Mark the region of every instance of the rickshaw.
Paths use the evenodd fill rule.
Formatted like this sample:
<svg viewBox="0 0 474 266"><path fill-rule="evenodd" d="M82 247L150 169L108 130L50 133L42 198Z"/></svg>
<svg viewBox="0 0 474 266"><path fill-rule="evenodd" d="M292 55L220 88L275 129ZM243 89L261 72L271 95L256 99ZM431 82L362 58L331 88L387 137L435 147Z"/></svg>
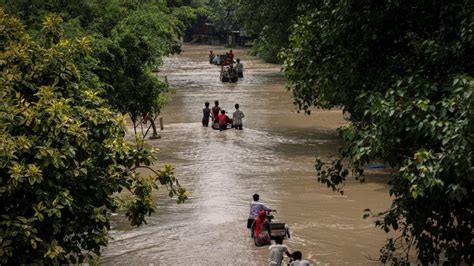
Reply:
<svg viewBox="0 0 474 266"><path fill-rule="evenodd" d="M283 239L288 239L291 237L289 228L287 224L282 222L273 222L274 218L274 215L270 214L270 211L267 211L266 215L267 219L270 223L270 227L271 233L270 237L273 241L274 240L278 238ZM251 236L253 239L255 232L255 222L253 223L251 227Z"/></svg>
<svg viewBox="0 0 474 266"><path fill-rule="evenodd" d="M233 68L229 66L223 66L221 70L220 76L220 80L223 82L237 82L238 79L238 75L234 68Z"/></svg>

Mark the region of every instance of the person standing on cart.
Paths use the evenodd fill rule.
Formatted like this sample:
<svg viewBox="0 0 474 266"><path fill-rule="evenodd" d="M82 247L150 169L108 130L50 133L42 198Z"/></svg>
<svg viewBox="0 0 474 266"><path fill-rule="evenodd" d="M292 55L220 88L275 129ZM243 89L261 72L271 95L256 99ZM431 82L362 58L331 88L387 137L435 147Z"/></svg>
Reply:
<svg viewBox="0 0 474 266"><path fill-rule="evenodd" d="M228 58L231 64L235 63L233 62L234 58L234 54L232 50L230 50L230 51L227 55Z"/></svg>

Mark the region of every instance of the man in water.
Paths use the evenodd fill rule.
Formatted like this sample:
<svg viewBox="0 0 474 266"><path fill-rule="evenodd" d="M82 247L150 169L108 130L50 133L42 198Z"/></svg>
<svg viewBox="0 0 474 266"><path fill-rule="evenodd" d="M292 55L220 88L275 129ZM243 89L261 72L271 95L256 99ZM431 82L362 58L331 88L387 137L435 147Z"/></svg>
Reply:
<svg viewBox="0 0 474 266"><path fill-rule="evenodd" d="M221 114L219 116L218 114L219 130L222 131L227 129L227 124L229 120L229 117L226 115L225 110L221 110Z"/></svg>
<svg viewBox="0 0 474 266"><path fill-rule="evenodd" d="M203 113L202 124L204 127L208 127L210 115L211 111L209 107L209 102L205 102L205 108L203 108Z"/></svg>
<svg viewBox="0 0 474 266"><path fill-rule="evenodd" d="M236 110L233 114L233 120L234 126L236 130L242 130L242 126L243 126L242 120L245 116L243 112L239 110L239 104L235 104L235 108Z"/></svg>
<svg viewBox="0 0 474 266"><path fill-rule="evenodd" d="M213 122L214 123L218 123L218 116L220 112L221 108L219 106L219 101L216 100L215 102L215 106L212 108Z"/></svg>
<svg viewBox="0 0 474 266"><path fill-rule="evenodd" d="M240 59L237 59L237 62L235 68L237 72L238 76L239 77L243 77L243 65L244 64L240 63Z"/></svg>
<svg viewBox="0 0 474 266"><path fill-rule="evenodd" d="M210 49L209 58L209 63L212 63L215 56L212 49L211 51Z"/></svg>
<svg viewBox="0 0 474 266"><path fill-rule="evenodd" d="M309 261L305 260L302 259L302 253L300 251L296 251L291 254L292 260L292 262L288 265L293 266L310 266L310 265Z"/></svg>
<svg viewBox="0 0 474 266"><path fill-rule="evenodd" d="M259 201L259 196L258 194L254 194L253 196L253 200L250 204L250 211L247 226L248 229L251 229L253 224L254 223L256 218L257 218L260 211L263 210L267 212L273 211L275 211L268 208L263 204L260 202Z"/></svg>
<svg viewBox="0 0 474 266"><path fill-rule="evenodd" d="M268 258L269 266L281 266L283 258L284 253L285 254L289 257L291 257L291 255L286 245L283 245L283 238L279 237L275 239L275 244L274 244L269 247L269 251Z"/></svg>

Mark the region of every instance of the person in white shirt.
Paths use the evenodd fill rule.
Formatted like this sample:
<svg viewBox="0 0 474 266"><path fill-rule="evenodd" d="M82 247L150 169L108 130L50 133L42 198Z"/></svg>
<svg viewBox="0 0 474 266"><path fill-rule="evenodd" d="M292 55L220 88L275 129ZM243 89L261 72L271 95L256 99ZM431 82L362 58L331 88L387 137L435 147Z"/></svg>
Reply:
<svg viewBox="0 0 474 266"><path fill-rule="evenodd" d="M285 253L288 257L292 257L288 250L288 247L285 245L283 245L283 239L281 238L276 238L275 240L275 244L274 244L269 247L269 251L268 258L269 266L281 266L282 264L283 256Z"/></svg>
<svg viewBox="0 0 474 266"><path fill-rule="evenodd" d="M243 124L242 120L245 116L243 112L239 110L239 104L235 104L235 108L236 110L233 114L233 120L234 128L237 130L242 130Z"/></svg>
<svg viewBox="0 0 474 266"><path fill-rule="evenodd" d="M240 59L237 59L237 62L235 68L237 72L238 76L239 77L243 77L243 65L244 64L240 63Z"/></svg>
<svg viewBox="0 0 474 266"><path fill-rule="evenodd" d="M302 259L302 253L300 251L296 251L291 254L292 258L292 262L288 265L293 266L310 266L310 262Z"/></svg>
<svg viewBox="0 0 474 266"><path fill-rule="evenodd" d="M253 224L254 224L256 218L257 218L260 211L263 210L267 212L271 211L275 211L268 208L263 204L260 202L259 201L259 196L258 194L254 194L253 196L253 200L250 204L250 211L248 220L247 224L247 228L250 229L251 229Z"/></svg>

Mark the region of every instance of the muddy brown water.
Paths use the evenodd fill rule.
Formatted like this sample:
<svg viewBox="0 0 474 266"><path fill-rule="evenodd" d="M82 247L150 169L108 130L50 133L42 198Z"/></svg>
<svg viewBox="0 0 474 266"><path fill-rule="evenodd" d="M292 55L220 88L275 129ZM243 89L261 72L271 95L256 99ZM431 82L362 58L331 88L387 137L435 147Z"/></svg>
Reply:
<svg viewBox="0 0 474 266"><path fill-rule="evenodd" d="M207 58L210 49L219 54L225 52L224 48L196 45L184 45L182 54L164 59L164 64L159 75L167 77L175 92L163 113L165 129L160 132L162 138L148 142L161 149L160 163L173 163L181 183L190 191L190 199L184 204L178 205L163 192L154 195L158 206L157 212L147 219L148 224L137 228L131 228L122 213L112 217L111 241L101 257L102 265L265 265L267 261L268 247L255 247L245 226L252 194L259 193L263 204L278 210L274 220L286 222L290 227L292 237L284 242L291 251L300 250L305 258L318 265L356 265L377 264L378 252L387 237L381 230L375 228L372 221L362 219L363 210L367 208L377 211L385 210L390 204L387 185L383 177L372 178L366 183L350 182L346 183L344 196L335 193L318 183L315 177L313 166L316 155L325 158L335 155L339 144L336 129L346 123L340 110L313 110L311 115L298 114L292 103L291 95L285 88L285 80L278 65L267 64L247 55L245 50L234 49L237 58L241 59L244 65L244 78L235 83L223 83L219 81L219 67L208 63ZM205 101L210 101L212 107L214 100L219 100L221 106L231 114L234 110L234 104L239 103L245 115L243 131L228 130L222 132L201 126L202 109Z"/></svg>

